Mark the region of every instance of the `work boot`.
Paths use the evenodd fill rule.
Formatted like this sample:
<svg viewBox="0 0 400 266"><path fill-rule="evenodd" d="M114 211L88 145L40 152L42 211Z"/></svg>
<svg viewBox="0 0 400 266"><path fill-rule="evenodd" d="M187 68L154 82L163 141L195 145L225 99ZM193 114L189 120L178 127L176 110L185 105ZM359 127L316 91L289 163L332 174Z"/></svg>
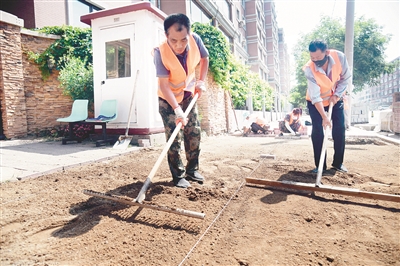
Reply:
<svg viewBox="0 0 400 266"><path fill-rule="evenodd" d="M191 186L189 182L184 178L175 178L174 177L173 182L176 187L184 188L187 188Z"/></svg>
<svg viewBox="0 0 400 266"><path fill-rule="evenodd" d="M204 177L197 171L193 171L195 172L186 172L186 179L189 180L195 181L201 183L205 182L204 181Z"/></svg>

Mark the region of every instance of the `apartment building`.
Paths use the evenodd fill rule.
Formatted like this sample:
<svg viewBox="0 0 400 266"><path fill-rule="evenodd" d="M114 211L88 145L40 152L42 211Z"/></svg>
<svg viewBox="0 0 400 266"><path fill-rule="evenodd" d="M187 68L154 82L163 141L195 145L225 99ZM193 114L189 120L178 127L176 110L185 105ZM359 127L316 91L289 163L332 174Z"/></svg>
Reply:
<svg viewBox="0 0 400 266"><path fill-rule="evenodd" d="M279 46L278 42L279 38L276 12L275 9L275 3L271 0L265 0L264 4L264 8L266 23L265 27L266 35L267 64L269 72L268 78L268 82L273 89L275 93L274 98L275 107L275 111L281 112L281 98L280 77Z"/></svg>
<svg viewBox="0 0 400 266"><path fill-rule="evenodd" d="M286 42L285 44L285 39L284 30L281 28L278 29L279 41L279 59L280 65L279 63L280 73L280 93L281 97L282 109L288 111L289 103L288 96L289 98L290 88L290 64L288 50Z"/></svg>
<svg viewBox="0 0 400 266"><path fill-rule="evenodd" d="M51 1L45 0L2 0L0 3L0 10L1 10L14 15L24 20L24 27L28 29L41 28L47 26L55 26L70 25L78 27L88 27L88 25L81 22L80 19L81 16L105 8L101 5L97 4L93 1L74 0L76 1L58 0Z"/></svg>
<svg viewBox="0 0 400 266"><path fill-rule="evenodd" d="M356 94L354 104L367 106L369 110L376 110L385 109L391 106L393 102L393 94L396 92L400 92L400 56L390 62L397 62L397 66L394 72L390 74L383 74L381 75L379 84L375 86L370 86L366 88L362 91Z"/></svg>
<svg viewBox="0 0 400 266"><path fill-rule="evenodd" d="M279 48L281 44L284 50L284 39L279 43L279 37L274 0L173 0L150 0L151 3L167 14L180 12L186 14L194 22L209 23L221 30L229 43L233 54L243 63L248 65L252 71L259 74L260 78L269 83L275 92L275 111L281 111L280 103L282 98L281 94L285 93L287 84L282 91L281 77L286 76L281 71L286 71L288 63L288 57L280 55ZM98 10L114 8L132 4L141 1L135 0L113 1L89 0L56 0L52 1L44 0L2 0L0 9L24 19L25 28L40 28L46 26L54 26L69 25L83 27L89 26L79 21L81 16Z"/></svg>

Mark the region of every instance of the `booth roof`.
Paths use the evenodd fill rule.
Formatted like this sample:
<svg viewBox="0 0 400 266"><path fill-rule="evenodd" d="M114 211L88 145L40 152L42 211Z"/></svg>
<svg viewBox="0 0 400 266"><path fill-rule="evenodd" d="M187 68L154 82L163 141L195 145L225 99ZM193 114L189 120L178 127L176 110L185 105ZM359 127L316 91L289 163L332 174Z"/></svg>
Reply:
<svg viewBox="0 0 400 266"><path fill-rule="evenodd" d="M149 2L140 2L130 5L111 9L107 9L95 12L85 15L81 16L81 22L85 23L86 24L91 25L92 20L94 19L115 15L125 13L142 10L147 10L153 13L157 16L164 20L167 16L165 13L153 5Z"/></svg>

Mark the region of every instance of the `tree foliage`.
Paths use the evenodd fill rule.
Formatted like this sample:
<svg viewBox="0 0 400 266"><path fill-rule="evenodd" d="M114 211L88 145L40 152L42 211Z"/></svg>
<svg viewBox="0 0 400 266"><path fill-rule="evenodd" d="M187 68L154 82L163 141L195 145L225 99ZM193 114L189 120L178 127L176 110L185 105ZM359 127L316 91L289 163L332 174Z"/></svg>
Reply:
<svg viewBox="0 0 400 266"><path fill-rule="evenodd" d="M377 84L379 78L382 73L390 73L394 68L393 64L389 64L385 63L385 59L384 52L391 36L382 34L382 27L377 24L373 19L367 19L361 17L355 21L354 28L353 69L353 78L354 92L361 91L365 85L373 85ZM296 73L297 85L291 90L290 100L293 105L305 107L305 98L307 87L307 81L302 69L309 59L308 44L315 39L322 39L327 42L329 48L338 50L344 52L345 40L345 24L343 20L327 17L322 17L318 25L310 32L302 36L295 48Z"/></svg>
<svg viewBox="0 0 400 266"><path fill-rule="evenodd" d="M229 75L230 67L231 56L230 52L229 45L226 40L221 31L220 32L217 28L207 24L197 23L192 24L192 30L198 34L202 39L209 53L209 68L215 81L216 82L225 88L229 85L227 84Z"/></svg>
<svg viewBox="0 0 400 266"><path fill-rule="evenodd" d="M64 89L62 94L70 96L72 100L81 99L89 99L89 106L92 106L94 97L93 96L93 71L92 64L89 64L85 61L83 61L79 58L70 55L68 56L64 56L63 61L65 63L60 72L58 77L60 84Z"/></svg>
<svg viewBox="0 0 400 266"><path fill-rule="evenodd" d="M60 36L60 39L55 40L44 52L38 53L28 52L29 58L39 65L43 78L46 79L54 68L55 69L60 70L65 65L64 56L67 55L79 58L82 62L86 62L86 66L92 63L92 33L91 28L82 28L70 26L47 26L49 27L44 27L38 30L39 32L47 34L52 34Z"/></svg>
<svg viewBox="0 0 400 266"><path fill-rule="evenodd" d="M208 24L194 23L192 26L192 30L198 34L202 39L209 52L210 58L209 67L215 81L219 85L230 92L235 109L246 109L246 99L251 95L252 97L254 110L261 110L265 98L266 109L270 109L272 105L272 88L255 73L249 70L249 68L237 60L231 53L228 42L220 30Z"/></svg>

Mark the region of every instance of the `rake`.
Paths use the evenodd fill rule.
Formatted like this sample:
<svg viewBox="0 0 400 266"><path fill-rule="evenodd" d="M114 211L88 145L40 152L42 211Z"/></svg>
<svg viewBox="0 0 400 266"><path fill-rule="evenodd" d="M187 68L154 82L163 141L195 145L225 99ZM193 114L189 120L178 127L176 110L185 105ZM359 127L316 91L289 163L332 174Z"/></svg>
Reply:
<svg viewBox="0 0 400 266"><path fill-rule="evenodd" d="M145 198L145 194L152 181L152 180L162 161L166 155L169 149L180 130L183 124L180 121L176 126L176 127L155 164L152 169L149 175L145 181L136 199L128 199L124 197L98 192L90 190L84 190L83 193L87 195L93 196L110 200L124 204L133 206L137 206L140 208L149 208L155 210L171 213L177 214L200 219L204 219L205 215L206 214L193 211L176 208L172 208L168 207L142 203ZM195 95L185 112L185 116L186 118L193 107L198 98L198 94Z"/></svg>

